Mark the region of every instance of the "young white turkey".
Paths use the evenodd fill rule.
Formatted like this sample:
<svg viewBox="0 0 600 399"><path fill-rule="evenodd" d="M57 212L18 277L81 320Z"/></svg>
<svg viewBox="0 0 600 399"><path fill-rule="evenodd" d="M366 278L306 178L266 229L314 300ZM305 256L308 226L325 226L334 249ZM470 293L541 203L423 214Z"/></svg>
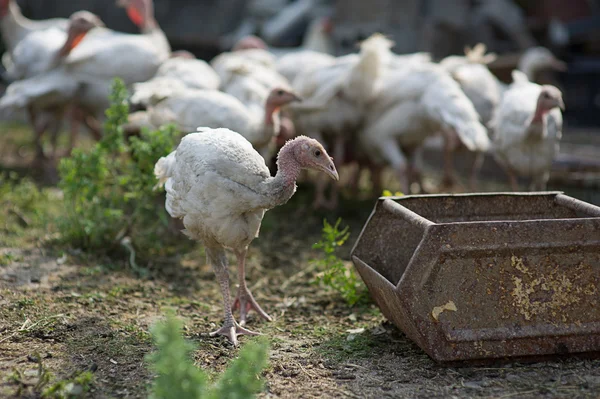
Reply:
<svg viewBox="0 0 600 399"><path fill-rule="evenodd" d="M19 42L31 34L36 32L40 32L51 29L59 29L65 33L69 23L68 19L62 18L55 18L44 20L30 20L23 15L19 6L15 0L0 0L0 33L6 49L6 53L2 57L2 63L7 69L10 68L12 61L12 53Z"/></svg>
<svg viewBox="0 0 600 399"><path fill-rule="evenodd" d="M466 95L472 102L481 118L482 124L489 126L493 116L508 86L502 82L492 74L486 65L496 59L494 54L485 54L486 48L484 44L478 44L472 50L467 48L464 56L448 56L439 63L459 84ZM543 47L532 47L525 50L519 60L518 69L528 77L530 81L534 81L536 74L541 71L546 70L562 71L566 69L566 64L557 58L547 49ZM450 137L451 140L446 140L445 152L446 164L444 182L450 185L454 184L452 157L455 152L465 149L455 137ZM471 189L475 190L476 177L483 161L483 152L477 152L471 170L470 182Z"/></svg>
<svg viewBox="0 0 600 399"><path fill-rule="evenodd" d="M155 74L161 64L169 57L170 47L166 37L154 18L152 0L119 0L119 3L127 7L128 16L141 27L142 34L128 34L100 27L93 29L75 48L62 58L59 66L45 73L12 84L13 88L2 98L1 107L10 108L21 108L34 103L42 103L44 107L57 107L64 108L75 101L77 105L99 119L103 119L104 111L109 105L110 86L114 77L119 76L127 85L149 79Z"/></svg>
<svg viewBox="0 0 600 399"><path fill-rule="evenodd" d="M221 127L226 127L238 132L249 141L266 159L270 144L279 131L279 108L292 102L301 100L293 92L280 88L274 88L263 104L259 113L245 105L236 98L226 93L210 90L191 90L171 96L148 109L149 120L156 127L169 123L176 123L181 131L189 131L201 126L214 128Z"/></svg>
<svg viewBox="0 0 600 399"><path fill-rule="evenodd" d="M303 98L303 103L288 106L293 117L296 130L312 137L320 138L325 137L332 149L333 154L338 164L348 158L346 152L347 144L351 142L355 133L363 122L367 105L376 99L385 82L383 78L386 68L390 62L392 42L381 34L373 34L361 43L359 54L351 54L337 58L333 64L305 70L296 77L293 83L294 90ZM336 208L338 199L338 187L334 185L329 201L325 198L326 181L319 179L313 207Z"/></svg>
<svg viewBox="0 0 600 399"><path fill-rule="evenodd" d="M152 79L142 82L134 83L130 102L137 105L147 106L175 94L180 93L188 89L195 89L218 90L220 83L220 79L216 73L209 64L204 61L199 59L176 56L172 56L159 67L157 72Z"/></svg>
<svg viewBox="0 0 600 399"><path fill-rule="evenodd" d="M42 84L35 81L35 77L58 68L64 60L85 38L92 29L105 27L103 23L96 15L86 11L80 11L72 14L69 20L66 32L58 27L52 27L45 30L35 31L26 36L14 47L11 67L8 71L9 76L15 79L24 79L13 83L8 86L5 94L0 100L0 108L9 107L12 101L16 101L20 106L26 106L34 132L36 151L35 163L41 162L45 157L41 142L41 138L47 129L51 127L52 159L56 155L58 134L66 107L64 103L54 103L44 96L29 101L22 94L29 87L33 90L37 90ZM71 135L71 149L74 144L74 136ZM76 87L72 86L73 92Z"/></svg>
<svg viewBox="0 0 600 399"><path fill-rule="evenodd" d="M286 78L289 82L293 83L296 77L300 74L312 69L330 66L335 63L336 58L332 55L319 52L312 50L303 50L301 51L291 52L278 58L275 65L277 72Z"/></svg>
<svg viewBox="0 0 600 399"><path fill-rule="evenodd" d="M224 335L236 346L238 334L256 335L253 331L244 328L248 311L253 309L263 318L271 320L270 316L259 306L246 285L245 278L245 260L248 246L258 235L261 222L265 211L287 202L293 195L296 189L296 181L302 169L312 169L321 171L337 181L338 175L333 161L318 141L304 136L288 141L280 151L277 159L278 173L272 178L263 159L241 135L228 129L216 129L202 128L200 133L191 133L185 136L175 151L157 161L154 172L160 183L165 183L167 212L173 217L183 219L184 233L189 237L202 242L221 288L224 307L224 325L210 335ZM240 324L233 318L229 287L228 266L224 248L231 248L237 257L239 284L238 293L232 308L240 307Z"/></svg>
<svg viewBox="0 0 600 399"><path fill-rule="evenodd" d="M372 161L391 165L395 170L404 192L409 192L411 176L418 178L419 173L416 156L425 139L441 131L445 137L456 137L468 148L473 151L483 151L489 148L489 140L486 129L479 121L479 116L472 104L462 91L457 83L439 65L428 63L416 63L401 69L395 69L386 76L386 85L368 109L367 117L361 131L360 137L364 150Z"/></svg>
<svg viewBox="0 0 600 399"><path fill-rule="evenodd" d="M508 175L511 186L514 191L518 190L516 175L532 178L531 189L538 190L545 189L549 176L552 163L559 150L559 144L562 134L562 114L560 109L565 109L560 89L550 85L539 85L528 81L527 76L519 71L513 71L513 78L514 82L505 93L492 122L494 130L494 136L492 147L494 157L505 169Z"/></svg>

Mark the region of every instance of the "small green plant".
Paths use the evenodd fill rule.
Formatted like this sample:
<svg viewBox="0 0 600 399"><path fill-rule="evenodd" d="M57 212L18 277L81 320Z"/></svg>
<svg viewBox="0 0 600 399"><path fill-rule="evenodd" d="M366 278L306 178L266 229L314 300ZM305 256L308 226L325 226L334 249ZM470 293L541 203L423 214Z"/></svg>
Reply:
<svg viewBox="0 0 600 399"><path fill-rule="evenodd" d="M171 398L188 399L241 399L252 398L262 390L263 384L259 376L267 363L268 345L265 339L247 343L240 351L239 358L234 360L214 385L209 382L209 378L204 371L196 367L193 363L191 355L194 350L194 345L181 336L181 322L172 315L168 315L166 321L155 325L151 331L158 350L147 357L152 369L157 375L151 389L150 398L155 399Z"/></svg>
<svg viewBox="0 0 600 399"><path fill-rule="evenodd" d="M403 196L405 194L401 193L403 192L397 191L393 193L390 190L384 189L382 193L382 196L385 197L399 196Z"/></svg>
<svg viewBox="0 0 600 399"><path fill-rule="evenodd" d="M317 274L315 282L323 284L338 292L346 301L350 306L368 299L365 288L353 269L343 262L336 254L337 250L344 245L350 235L348 225L340 230L341 219L338 219L334 225L330 224L326 219L323 223L322 236L321 240L313 245L313 249L319 249L323 253L321 258L312 261L321 272Z"/></svg>
<svg viewBox="0 0 600 399"><path fill-rule="evenodd" d="M40 397L44 399L69 399L85 397L92 385L94 376L90 371L76 372L67 378L52 381L54 377L53 373L46 368L39 353L35 353L29 358L37 364L37 381L34 383L28 383L24 381L23 373L14 368L12 373L8 378L9 382L17 385L17 389L14 393L14 397L19 397L23 396L30 397Z"/></svg>
<svg viewBox="0 0 600 399"><path fill-rule="evenodd" d="M156 182L153 173L154 163L173 149L177 133L173 126L167 126L155 131L143 131L140 138L134 137L129 141L125 139L122 127L128 118L127 91L122 81L116 78L113 83L110 108L106 112L107 120L105 124L103 138L89 151L75 149L70 158L64 158L58 167L61 179L59 187L63 190L66 216L61 218L59 227L64 243L88 250L99 250L104 252L129 254L132 267L137 268L134 256L150 259L165 248L161 244L172 235L166 234L168 217L159 193L152 190Z"/></svg>
<svg viewBox="0 0 600 399"><path fill-rule="evenodd" d="M42 229L47 230L51 209L61 202L58 198L53 198L53 190L44 188L40 189L31 178L21 178L13 171L8 173L0 173L0 245L5 247L16 246L14 241L21 237L29 232L38 240L40 232L33 229ZM5 257L0 262L3 264L12 259Z"/></svg>
<svg viewBox="0 0 600 399"><path fill-rule="evenodd" d="M72 398L85 397L85 393L89 391L93 382L93 374L89 371L85 371L76 374L76 375L68 379L60 380L51 385L43 391L41 397L51 399L68 399Z"/></svg>

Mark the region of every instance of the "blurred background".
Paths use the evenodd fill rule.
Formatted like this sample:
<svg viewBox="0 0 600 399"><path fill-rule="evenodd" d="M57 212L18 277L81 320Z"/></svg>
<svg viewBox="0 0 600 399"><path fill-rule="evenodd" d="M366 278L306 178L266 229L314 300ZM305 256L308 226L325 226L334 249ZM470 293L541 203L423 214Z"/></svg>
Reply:
<svg viewBox="0 0 600 399"><path fill-rule="evenodd" d="M394 52L402 54L428 50L437 61L450 54L462 54L464 46L484 42L489 50L501 56L488 67L503 81L510 81L510 71L516 67L520 53L528 47L538 44L547 47L558 57L568 62L568 70L557 76L567 107L564 114L566 124L571 127L599 126L596 113L600 106L600 0L455 0L450 2L443 0L374 0L367 2L360 0L155 0L155 16L174 50L185 49L208 61L224 50L229 50L236 41L249 34L256 34L272 47L299 47L311 23L322 17L331 17L331 51L335 56L357 51L356 43L376 32L384 33L395 41ZM137 28L118 7L107 6L106 0L17 0L24 15L33 19L64 17L84 8L96 14L112 29L135 33Z"/></svg>
<svg viewBox="0 0 600 399"><path fill-rule="evenodd" d="M512 82L511 72L518 68L519 60L528 48L542 46L550 50L556 58L565 62L567 68L560 72L554 69L536 71L535 82L553 84L561 90L566 108L563 113L564 123L560 152L554 161L550 188L562 189L568 185L571 194L577 195L577 186L582 188L580 198L599 204L600 169L600 0L453 0L370 0L154 0L155 18L168 39L173 51L186 50L198 58L209 62L221 53L230 51L243 38L254 35L262 39L272 53L279 56L295 49L312 49L338 57L359 51L358 44L378 31L394 41L393 52L400 55L421 52L430 52L432 61L439 61L451 55L464 55L464 47L482 43L497 57L486 66L501 82ZM36 20L68 16L79 10L88 10L98 15L110 29L131 33L140 32L123 11L104 0L78 0L69 2L56 0L16 0L24 16ZM426 147L425 152L427 163L437 169L444 169L439 147ZM503 171L486 159L482 173L482 178L494 176L503 179ZM458 169L464 172L471 161L465 162L458 156Z"/></svg>

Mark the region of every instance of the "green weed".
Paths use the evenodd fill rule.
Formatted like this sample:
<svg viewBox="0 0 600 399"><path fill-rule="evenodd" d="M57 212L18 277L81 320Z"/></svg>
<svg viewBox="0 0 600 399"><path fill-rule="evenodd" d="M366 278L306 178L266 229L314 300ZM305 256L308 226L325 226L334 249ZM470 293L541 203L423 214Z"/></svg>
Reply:
<svg viewBox="0 0 600 399"><path fill-rule="evenodd" d="M191 399L241 399L252 398L262 390L263 383L259 376L267 364L268 346L266 341L260 340L249 342L240 350L239 357L232 362L215 384L211 384L206 373L194 365L191 356L195 348L193 344L183 338L181 334L181 322L170 314L166 321L158 324L151 331L157 346L157 351L147 357L152 369L157 375L151 387L150 398L157 399L168 398Z"/></svg>
<svg viewBox="0 0 600 399"><path fill-rule="evenodd" d="M107 118L102 139L90 151L75 149L71 157L63 159L59 166L60 180L59 187L63 190L66 217L62 217L59 226L63 242L74 247L127 257L131 266L139 271L137 261L143 262L165 253L171 234L167 234L168 217L161 199L162 194L152 190L156 182L153 173L154 162L174 149L177 131L170 125L155 131L143 131L141 136L126 140L122 128L128 117L127 91L122 81L115 78L112 90L110 107L106 112Z"/></svg>
<svg viewBox="0 0 600 399"><path fill-rule="evenodd" d="M367 292L365 287L350 264L343 261L336 254L339 248L343 246L347 240L350 234L347 226L340 230L341 219L338 219L334 225L330 224L326 219L323 223L322 236L321 240L313 245L313 249L318 249L322 251L322 255L320 259L311 260L321 272L316 275L315 282L320 283L327 287L338 292L350 306L362 302L366 302L368 298Z"/></svg>

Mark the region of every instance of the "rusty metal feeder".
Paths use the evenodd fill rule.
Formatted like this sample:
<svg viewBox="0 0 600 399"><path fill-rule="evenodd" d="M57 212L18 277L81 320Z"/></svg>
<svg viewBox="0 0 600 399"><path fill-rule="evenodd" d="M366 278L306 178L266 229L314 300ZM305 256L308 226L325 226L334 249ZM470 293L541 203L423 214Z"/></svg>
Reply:
<svg viewBox="0 0 600 399"><path fill-rule="evenodd" d="M383 197L378 200L351 253L354 264L383 314L435 360L440 362L551 355L600 351L600 208L558 192L504 193Z"/></svg>

